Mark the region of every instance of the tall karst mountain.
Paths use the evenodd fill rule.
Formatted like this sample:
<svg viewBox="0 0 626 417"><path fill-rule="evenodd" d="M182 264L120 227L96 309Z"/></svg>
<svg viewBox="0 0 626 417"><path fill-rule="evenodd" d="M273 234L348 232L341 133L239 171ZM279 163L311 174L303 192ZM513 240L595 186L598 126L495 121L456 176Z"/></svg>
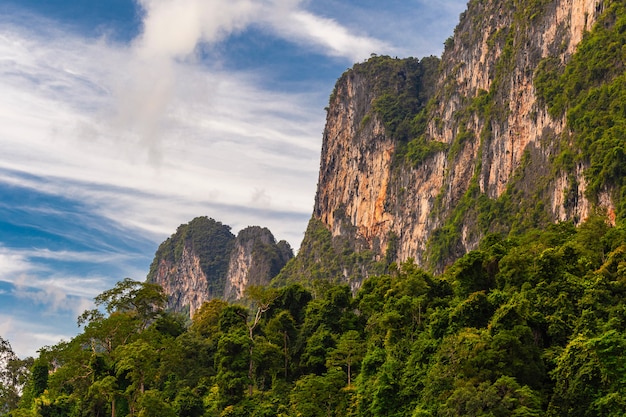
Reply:
<svg viewBox="0 0 626 417"><path fill-rule="evenodd" d="M626 95L624 68L624 7L621 2L604 0L544 0L522 1L471 0L446 48L442 58L403 59L375 56L342 74L330 98L323 140L320 172L314 212L298 255L284 270L278 281L329 277L358 286L366 275L383 270L390 261L403 261L412 257L421 266L437 270L477 246L480 239L490 233L507 234L567 219L577 224L594 212L601 211L614 223L626 215L626 206L619 203L626 188L626 164L624 99Z"/></svg>
<svg viewBox="0 0 626 417"><path fill-rule="evenodd" d="M180 312L188 312L190 316L206 301L215 298L227 299L233 301L242 298L245 290L249 285L266 285L294 255L288 243L284 241L277 242L271 232L266 228L251 226L240 231L236 237L230 232L230 227L208 217L197 217L187 224L181 225L173 235L160 245L150 268L147 280L161 285L168 296L168 309Z"/></svg>

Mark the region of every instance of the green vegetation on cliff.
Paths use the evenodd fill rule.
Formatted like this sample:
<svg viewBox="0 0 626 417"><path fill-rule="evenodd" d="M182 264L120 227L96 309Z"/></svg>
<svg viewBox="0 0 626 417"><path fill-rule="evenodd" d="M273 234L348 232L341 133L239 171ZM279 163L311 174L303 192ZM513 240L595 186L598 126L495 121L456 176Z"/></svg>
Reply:
<svg viewBox="0 0 626 417"><path fill-rule="evenodd" d="M73 339L41 350L34 362L18 408L11 407L10 416L364 416L618 416L626 411L625 315L626 307L626 230L608 226L604 218L594 217L576 229L571 223L561 223L507 240L491 234L481 242L480 248L461 257L443 275L435 276L420 269L411 261L367 279L355 296L346 285L329 283L316 288L315 295L297 284L276 288L253 288L248 292L251 309L216 299L203 304L188 329L181 318L162 310L164 298L156 285L125 280L96 299L106 313L91 310L82 316L83 332Z"/></svg>
<svg viewBox="0 0 626 417"><path fill-rule="evenodd" d="M626 135L626 49L626 6L621 2L611 2L592 31L586 34L569 63L564 66L552 58L546 58L540 64L535 74L535 85L540 98L547 104L550 114L556 117L566 114L567 124L572 132L571 143L566 143L560 159L561 168L572 172L579 162L589 166L585 173L587 183L586 194L592 201L597 202L601 192L609 192L615 201L626 201L626 147L623 139ZM626 217L626 204L622 203L617 208L617 217L622 222Z"/></svg>
<svg viewBox="0 0 626 417"><path fill-rule="evenodd" d="M248 243L252 245L251 252L253 265L249 266L249 282L266 282L277 275L285 265L293 256L293 251L288 243L284 240L276 243L274 237L268 229L257 226L250 226L240 231L237 236L237 241L242 245Z"/></svg>
<svg viewBox="0 0 626 417"><path fill-rule="evenodd" d="M312 218L309 223L297 257L290 260L279 274L273 281L273 285L278 286L285 285L289 283L302 283L310 288L316 288L330 283L337 284L341 282L360 282L367 273L383 272L387 263L376 261L374 255L371 250L359 248L360 244L354 240L354 231L348 231L342 236L333 237L331 233L320 220ZM341 213L336 213L336 216L341 217ZM349 224L345 220L343 224Z"/></svg>
<svg viewBox="0 0 626 417"><path fill-rule="evenodd" d="M420 60L413 58L399 59L386 56L372 56L368 61L355 65L351 71L366 76L372 84L370 91L375 97L372 106L372 110L381 117L389 136L398 141L398 148L396 159L405 160L412 164L417 165L435 153L446 149L446 145L440 142L426 140L424 133L427 123L428 110L427 105L434 93L439 71L440 59L434 56L427 57ZM362 124L368 120L367 115Z"/></svg>

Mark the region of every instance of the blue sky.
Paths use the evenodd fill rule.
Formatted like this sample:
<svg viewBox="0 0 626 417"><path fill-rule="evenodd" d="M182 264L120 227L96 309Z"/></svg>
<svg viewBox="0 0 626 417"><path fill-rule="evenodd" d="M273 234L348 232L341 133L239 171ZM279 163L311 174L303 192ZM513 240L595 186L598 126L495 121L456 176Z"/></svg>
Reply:
<svg viewBox="0 0 626 417"><path fill-rule="evenodd" d="M0 336L9 340L19 356L34 355L39 348L77 334L76 317L91 305L93 297L125 277L144 280L156 247L181 224L204 214L231 226L234 233L251 224L269 227L278 239L286 239L297 250L312 211L327 101L336 80L346 69L376 53L402 57L439 55L465 7L465 0L426 1L422 0L111 0L0 0Z"/></svg>

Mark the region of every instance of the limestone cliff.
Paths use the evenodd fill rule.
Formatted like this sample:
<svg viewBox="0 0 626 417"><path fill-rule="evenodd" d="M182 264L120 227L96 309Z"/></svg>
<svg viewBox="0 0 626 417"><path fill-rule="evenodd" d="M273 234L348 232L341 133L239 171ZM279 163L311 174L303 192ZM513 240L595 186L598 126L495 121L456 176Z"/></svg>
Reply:
<svg viewBox="0 0 626 417"><path fill-rule="evenodd" d="M284 266L293 256L293 251L286 241L277 242L269 229L256 226L251 226L239 232L236 239L233 250L231 252L224 295L225 300L237 300L243 298L245 289L251 285L267 285L273 277L277 275Z"/></svg>
<svg viewBox="0 0 626 417"><path fill-rule="evenodd" d="M174 311L187 312L192 316L204 301L212 298L223 297L229 259L236 238L230 231L230 227L207 217L199 217L186 224L181 225L174 234L159 246L149 272L147 280L161 285L168 296L168 308Z"/></svg>
<svg viewBox="0 0 626 417"><path fill-rule="evenodd" d="M267 228L251 227L241 230L236 238L230 231L230 227L207 217L198 217L187 224L181 225L173 235L160 245L151 266L147 280L161 285L168 296L168 309L179 312L187 312L192 318L194 313L204 302L214 298L237 300L241 298L247 285L263 285L268 283L294 254L286 241L277 242Z"/></svg>
<svg viewBox="0 0 626 417"><path fill-rule="evenodd" d="M615 210L615 193L609 181L599 185L595 194L588 193L590 158L576 147L576 137L566 110L558 113L546 88L538 89L539 79L562 80L586 33L592 30L600 17L605 28L615 24L616 17L606 16L613 2L597 0L511 1L471 0L452 37L446 41L446 48L437 69L433 70L433 58L400 60L377 56L348 70L338 81L330 100L323 140L319 179L312 224L320 224L343 244L330 243L344 252L348 240L351 253L360 254L364 273L354 276L346 266L332 269L339 279L361 279L384 263L414 258L421 265L439 270L455 258L474 248L487 232L505 233L567 219L577 224L598 208L612 214ZM293 271L321 263L314 239L307 231ZM549 64L557 69L552 72L541 72ZM350 257L343 257L338 261L347 264Z"/></svg>

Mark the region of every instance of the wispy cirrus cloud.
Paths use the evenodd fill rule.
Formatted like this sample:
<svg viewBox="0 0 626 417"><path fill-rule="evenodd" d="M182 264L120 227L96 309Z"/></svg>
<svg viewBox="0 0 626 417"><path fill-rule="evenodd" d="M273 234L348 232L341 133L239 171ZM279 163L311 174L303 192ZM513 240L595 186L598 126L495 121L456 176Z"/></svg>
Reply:
<svg viewBox="0 0 626 417"><path fill-rule="evenodd" d="M54 253L47 250L28 250L12 249L0 246L0 327L0 335L11 342L16 353L22 357L33 355L38 348L45 344L52 344L75 333L75 318L85 310L93 307L93 298L100 292L109 287L108 277L81 275L71 276L60 270L53 270L40 259L76 262L108 262L97 254L72 253L64 252ZM57 333L64 330L64 334Z"/></svg>
<svg viewBox="0 0 626 417"><path fill-rule="evenodd" d="M4 93L0 99L1 144L6 151L0 163L4 180L52 194L61 194L81 201L100 213L132 228L145 228L151 234L171 233L177 225L198 215L209 214L236 227L259 223L253 216L234 217L232 210L206 213L211 206L241 207L244 215L259 189L269 197L257 209L299 212L298 227L292 222L285 231L290 241L297 243L311 207L323 115L320 106L315 109L307 102L312 96L267 91L255 85L255 79L247 74L232 74L190 63L171 62L173 73L172 90L167 96L167 105L154 113L142 116L154 103L150 95L144 96L136 90L130 92L138 97L131 99L118 91L129 75L127 63L135 60L135 51L99 41L72 39L54 32L44 35L32 34L19 26L0 37L0 49L8 58L0 63L0 87ZM19 173L32 174L28 179ZM159 216L152 212L158 206Z"/></svg>
<svg viewBox="0 0 626 417"><path fill-rule="evenodd" d="M68 313L72 318L76 318L87 309L93 308L94 304L92 298L99 293L94 293L93 289L98 287L90 287L90 284L99 284L100 288L103 288L101 279L91 283L84 276L79 279L70 279L64 278L56 280L48 280L44 283L40 282L33 283L31 278L24 277L24 284L28 282L29 285L37 284L37 287L28 287L19 282L15 290L10 293L17 299L42 308L40 312L40 316L45 316L49 314ZM70 295L69 292L76 292L76 289L71 289L67 286L72 282L85 290L82 296Z"/></svg>
<svg viewBox="0 0 626 417"><path fill-rule="evenodd" d="M321 16L326 15L336 16L338 23L347 28L359 30L366 29L368 37L375 39L381 39L388 45L393 46L370 51L380 54L396 55L400 57L411 56L419 58L432 55L441 56L445 39L452 35L454 27L458 22L458 16L466 8L467 0L442 0L438 1L420 0L405 1L401 0L390 0L384 3L378 2L366 2L350 0L318 0L314 2L308 2L307 7L311 12Z"/></svg>
<svg viewBox="0 0 626 417"><path fill-rule="evenodd" d="M10 248L0 245L0 281L9 283L17 290L22 291L23 294L36 292L39 288L52 295L50 299L53 309L68 307L54 302L61 296L65 298L71 296L91 298L107 288L108 282L105 276L71 275L66 272L53 269L48 262L77 263L102 264L127 261L130 255L120 253L116 254L97 252L53 251L46 248L42 249L22 248ZM46 298L40 298L41 303L46 304Z"/></svg>
<svg viewBox="0 0 626 417"><path fill-rule="evenodd" d="M342 25L335 19L320 16L300 8L292 1L288 1L286 6L271 10L264 14L271 29L280 36L311 47L326 55L345 58L353 62L357 62L367 58L373 53L392 53L398 49L384 41L372 37L354 33L347 27Z"/></svg>

